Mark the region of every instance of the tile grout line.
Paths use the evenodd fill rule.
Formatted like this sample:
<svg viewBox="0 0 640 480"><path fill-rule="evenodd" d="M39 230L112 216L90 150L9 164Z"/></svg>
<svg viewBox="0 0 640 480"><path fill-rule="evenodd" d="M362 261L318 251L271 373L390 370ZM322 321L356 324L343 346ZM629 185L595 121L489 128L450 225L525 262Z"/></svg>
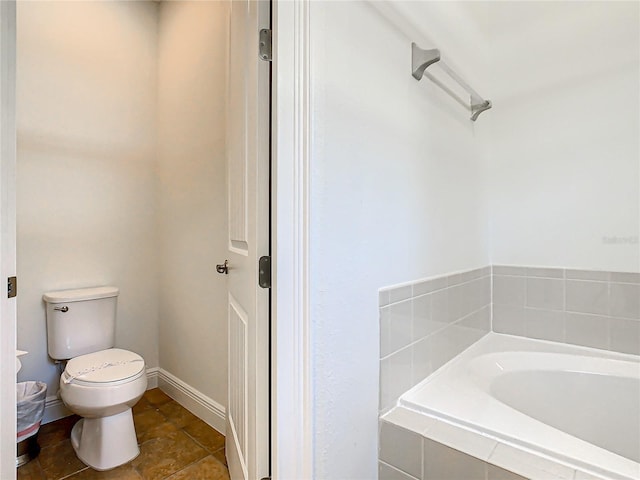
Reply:
<svg viewBox="0 0 640 480"><path fill-rule="evenodd" d="M611 302L611 291L612 283L610 280L607 284L607 319L606 321L607 325L606 332L607 338L606 340L607 350L611 350L612 344L612 337L611 333L612 327L612 317L611 313L612 309Z"/></svg>
<svg viewBox="0 0 640 480"><path fill-rule="evenodd" d="M208 454L203 457L194 461L180 469L163 478L163 480L167 480L208 457L212 457L217 462L222 464L227 469L229 468L213 456L215 455L213 454L226 447L223 447L212 452L194 437L185 430L186 425L179 427L163 412L158 408L154 409L161 414L167 422L173 425L188 438L192 440L195 444L203 449ZM172 399L157 406L169 404L172 401L181 406L178 402ZM139 473L143 480L147 480L145 476L136 470L136 472ZM157 407L155 405L151 404L153 407ZM153 440L152 438L147 441Z"/></svg>
<svg viewBox="0 0 640 480"><path fill-rule="evenodd" d="M562 336L561 338L563 342L567 343L567 283L568 280L567 275L567 271L565 268L563 271L563 300L562 323Z"/></svg>
<svg viewBox="0 0 640 480"><path fill-rule="evenodd" d="M156 404L145 400L149 408L146 408L140 412L150 411L154 411L158 413L163 417L164 421L172 425L195 445L203 449L204 456L184 466L178 470L163 478L168 479L203 460L209 457L219 464L228 472L228 466L215 456L225 449L224 442L221 447L214 449L208 448L184 429L191 423L189 422L181 427L169 418L159 407L174 402L181 407L183 406L172 398L164 402ZM55 480L66 480L71 479L85 471L94 469L83 464L83 468L81 468L61 477L55 477ZM150 480L134 465L133 460L123 465L129 467L142 480ZM40 458L36 458L35 461L41 478L50 478L40 462ZM42 448L43 450L55 447L70 441L70 437L66 436L61 440ZM53 431L59 433L67 434L69 429L65 426L56 426ZM138 444L140 449L146 443L162 437L155 437L147 440ZM198 416L194 418L201 420ZM57 422L65 419L55 420Z"/></svg>
<svg viewBox="0 0 640 480"><path fill-rule="evenodd" d="M489 313L490 317L489 326L489 331L492 332L494 331L493 325L493 321L494 313L493 315L494 307L494 300L493 302L494 294L494 280L493 265L490 265L489 276L490 287L489 292Z"/></svg>
<svg viewBox="0 0 640 480"><path fill-rule="evenodd" d="M225 445L217 449L212 451L210 450L204 445L200 442L194 437L185 430L182 428L181 430L191 439L198 445L206 451L210 453L208 454L212 456L216 453L225 448ZM225 444L226 442L226 437L225 439Z"/></svg>
<svg viewBox="0 0 640 480"><path fill-rule="evenodd" d="M69 474L59 478L58 480L63 480L67 479L84 471L89 469L90 467L85 465L85 467L81 469ZM46 477L46 474L45 475Z"/></svg>
<svg viewBox="0 0 640 480"><path fill-rule="evenodd" d="M480 280L487 278L491 278L491 273L463 282L457 284L447 285L437 289L414 296L413 293L413 285L409 285L412 287L412 295L409 297L382 305L378 305L378 309L386 308L403 302L410 301L416 298L441 292L450 288L457 287L471 283ZM446 277L440 277L443 278L448 278Z"/></svg>
<svg viewBox="0 0 640 480"><path fill-rule="evenodd" d="M379 361L386 360L391 356L413 346L417 343L436 334L441 332L450 327L457 324L478 313L491 305L489 302L481 307L466 315L446 324L430 333L429 334L411 342L408 344L380 358Z"/></svg>
<svg viewBox="0 0 640 480"><path fill-rule="evenodd" d="M186 465L182 468L162 478L161 480L167 480L192 466L201 461L209 456L213 456L211 455L205 455L205 456L194 461L189 464ZM153 480L151 479L147 479L143 476L142 476L144 480Z"/></svg>

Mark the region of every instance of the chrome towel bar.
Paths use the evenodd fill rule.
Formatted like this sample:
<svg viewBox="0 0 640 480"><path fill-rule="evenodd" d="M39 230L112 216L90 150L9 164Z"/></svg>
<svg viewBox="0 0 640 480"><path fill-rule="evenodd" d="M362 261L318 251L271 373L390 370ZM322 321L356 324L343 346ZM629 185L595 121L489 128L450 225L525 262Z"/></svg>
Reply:
<svg viewBox="0 0 640 480"><path fill-rule="evenodd" d="M491 108L492 104L490 100L485 100L465 81L445 63L441 61L441 55L439 49L422 49L415 44L417 43L412 43L412 75L416 80L420 81L425 75L471 112L471 120L475 122L479 114ZM427 68L438 61L443 71L460 85L470 96L469 103L463 100L456 93L435 77L426 72Z"/></svg>

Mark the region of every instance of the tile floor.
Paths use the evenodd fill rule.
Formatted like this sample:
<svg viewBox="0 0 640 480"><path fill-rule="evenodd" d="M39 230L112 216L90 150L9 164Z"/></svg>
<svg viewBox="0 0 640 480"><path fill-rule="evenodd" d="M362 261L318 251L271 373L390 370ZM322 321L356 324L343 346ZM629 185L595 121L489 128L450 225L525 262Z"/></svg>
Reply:
<svg viewBox="0 0 640 480"><path fill-rule="evenodd" d="M229 476L224 455L224 437L158 389L148 390L133 409L134 421L141 452L137 458L127 464L107 472L98 472L86 466L76 457L69 439L72 426L80 418L75 415L41 426L38 439L41 449L40 456L18 469L17 480L164 480L228 480Z"/></svg>

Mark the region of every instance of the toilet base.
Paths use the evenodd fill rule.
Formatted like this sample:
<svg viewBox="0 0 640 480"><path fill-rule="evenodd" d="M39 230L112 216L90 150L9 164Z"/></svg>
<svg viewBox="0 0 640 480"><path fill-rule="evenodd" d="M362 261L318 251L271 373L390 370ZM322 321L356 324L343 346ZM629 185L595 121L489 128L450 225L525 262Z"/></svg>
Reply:
<svg viewBox="0 0 640 480"><path fill-rule="evenodd" d="M74 425L71 434L71 442L76 454L81 461L95 470L102 471L115 468L132 460L138 456L139 452L131 408L123 412L112 416L95 418L83 418Z"/></svg>

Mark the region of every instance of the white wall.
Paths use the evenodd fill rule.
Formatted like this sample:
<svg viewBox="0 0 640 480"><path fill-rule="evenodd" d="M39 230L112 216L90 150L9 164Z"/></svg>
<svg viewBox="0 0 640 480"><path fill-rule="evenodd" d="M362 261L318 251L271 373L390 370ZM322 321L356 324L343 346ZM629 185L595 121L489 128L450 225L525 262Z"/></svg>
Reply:
<svg viewBox="0 0 640 480"><path fill-rule="evenodd" d="M161 270L159 301L161 367L222 405L227 402L227 343L226 278L215 271L215 264L223 262L226 250L226 207L225 112L229 5L225 2L165 2L160 5L158 96L159 224Z"/></svg>
<svg viewBox="0 0 640 480"><path fill-rule="evenodd" d="M640 5L636 2L523 2L497 3L483 2L473 6L487 35L491 54L490 71L494 88L494 110L487 114L486 131L490 149L491 171L492 261L496 264L552 266L620 271L640 271L640 142L638 134L640 130Z"/></svg>
<svg viewBox="0 0 640 480"><path fill-rule="evenodd" d="M155 151L157 5L151 2L20 2L18 6L17 103L18 140L17 227L19 293L18 298L18 347L31 353L24 357L20 380L35 379L49 382L49 396L58 391L58 374L47 354L45 312L42 293L51 290L110 284L120 287L116 341L117 346L136 351L144 357L148 366L158 366L157 323L157 277Z"/></svg>
<svg viewBox="0 0 640 480"><path fill-rule="evenodd" d="M411 39L410 28L396 27L371 5L361 2L317 2L311 4L311 48L313 132L310 212L311 248L311 314L312 318L315 466L316 478L377 479L378 355L379 351L378 296L379 287L439 274L485 266L489 260L487 203L484 188L485 160L468 113L427 80L418 83L410 74L411 42L419 40L425 49L430 42L425 35ZM437 44L452 55L453 63L466 65L463 49L458 49L460 32L452 26L449 38L443 28ZM428 11L429 5L420 5L421 12ZM467 76L473 84L472 69Z"/></svg>
<svg viewBox="0 0 640 480"><path fill-rule="evenodd" d="M324 2L311 4L313 130L311 212L311 286L315 411L315 470L318 478L375 478L378 330L375 292L381 286L493 263L636 271L640 260L637 242L640 212L638 121L638 3L586 2L407 2L394 3ZM442 50L444 59L494 104L494 109L481 115L473 126L464 111L429 81L416 82L410 75L410 41ZM614 245L603 243L603 237L631 238L631 243Z"/></svg>

